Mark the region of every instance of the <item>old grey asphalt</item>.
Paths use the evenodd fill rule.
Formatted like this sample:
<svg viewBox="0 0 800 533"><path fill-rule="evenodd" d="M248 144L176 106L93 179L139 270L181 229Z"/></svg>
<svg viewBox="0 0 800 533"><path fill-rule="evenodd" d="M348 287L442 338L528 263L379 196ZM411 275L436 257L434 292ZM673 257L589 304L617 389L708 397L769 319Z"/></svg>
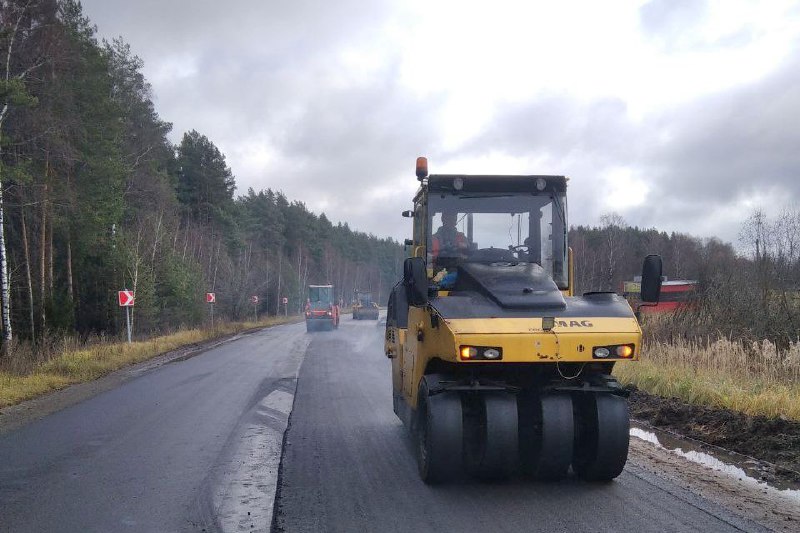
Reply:
<svg viewBox="0 0 800 533"><path fill-rule="evenodd" d="M269 531L282 436L295 387L296 374L311 338L301 323L262 330L186 360L163 365L102 394L0 436L0 532L104 532L121 531L152 532L218 530Z"/></svg>

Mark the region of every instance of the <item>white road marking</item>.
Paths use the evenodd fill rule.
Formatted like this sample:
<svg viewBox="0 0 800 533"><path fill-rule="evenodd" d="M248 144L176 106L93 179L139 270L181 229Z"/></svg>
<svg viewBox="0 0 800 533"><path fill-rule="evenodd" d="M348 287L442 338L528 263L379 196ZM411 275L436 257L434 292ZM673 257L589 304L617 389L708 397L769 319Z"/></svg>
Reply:
<svg viewBox="0 0 800 533"><path fill-rule="evenodd" d="M294 395L285 391L280 390L276 390L271 393L259 404L267 408L276 410L288 416L290 414L294 399Z"/></svg>

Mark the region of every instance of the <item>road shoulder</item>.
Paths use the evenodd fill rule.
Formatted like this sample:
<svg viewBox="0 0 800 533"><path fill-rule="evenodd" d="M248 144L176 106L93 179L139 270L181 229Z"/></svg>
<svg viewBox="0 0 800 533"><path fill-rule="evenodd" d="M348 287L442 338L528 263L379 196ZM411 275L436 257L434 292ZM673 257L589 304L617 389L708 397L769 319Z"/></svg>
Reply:
<svg viewBox="0 0 800 533"><path fill-rule="evenodd" d="M222 345L275 326L245 331L179 348L110 373L95 380L75 384L11 406L0 409L0 435L6 434L37 420L115 388L129 381L152 371L164 365L192 358Z"/></svg>
<svg viewBox="0 0 800 533"><path fill-rule="evenodd" d="M687 458L655 444L639 438L631 437L629 463L637 466L649 473L685 489L694 494L723 508L731 510L739 516L775 531L796 531L800 520L800 505L795 495L771 487L763 483L744 476L736 477L727 472L692 462Z"/></svg>

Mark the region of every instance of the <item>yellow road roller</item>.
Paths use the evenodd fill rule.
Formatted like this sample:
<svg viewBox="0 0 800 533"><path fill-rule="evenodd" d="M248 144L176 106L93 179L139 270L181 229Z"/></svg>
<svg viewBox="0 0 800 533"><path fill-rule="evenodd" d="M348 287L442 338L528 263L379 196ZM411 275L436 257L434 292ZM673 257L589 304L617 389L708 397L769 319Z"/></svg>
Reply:
<svg viewBox="0 0 800 533"><path fill-rule="evenodd" d="M548 481L562 478L570 472L586 480L607 481L621 474L628 456L629 414L626 392L611 374L615 364L631 364L640 358L642 334L636 316L627 301L613 292L591 292L575 296L572 253L568 245L566 177L543 175L429 175L426 158L418 158L416 172L420 185L411 209L402 215L413 219L413 237L405 241L409 256L404 263L403 279L391 290L385 333L385 353L392 361L393 403L395 412L409 429L416 446L419 474L426 483L445 482L465 475L481 478L503 478L521 473ZM643 305L658 301L661 277L661 257L652 254L644 259L641 289Z"/></svg>
<svg viewBox="0 0 800 533"><path fill-rule="evenodd" d="M354 296L352 310L352 315L354 320L361 320L366 319L379 320L379 306L374 300L371 292L359 290L355 289L354 292Z"/></svg>

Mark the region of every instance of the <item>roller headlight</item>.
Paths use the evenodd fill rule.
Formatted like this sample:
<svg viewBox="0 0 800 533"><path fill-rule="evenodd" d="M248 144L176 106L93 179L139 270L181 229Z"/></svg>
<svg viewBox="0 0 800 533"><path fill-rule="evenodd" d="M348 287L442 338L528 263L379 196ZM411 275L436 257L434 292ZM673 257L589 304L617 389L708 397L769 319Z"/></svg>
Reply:
<svg viewBox="0 0 800 533"><path fill-rule="evenodd" d="M593 348L592 353L594 359L629 359L633 357L635 353L635 344L624 344L622 345L598 346Z"/></svg>
<svg viewBox="0 0 800 533"><path fill-rule="evenodd" d="M459 350L459 357L461 361L474 360L489 360L494 361L502 359L502 348L498 347L487 347L465 346L461 346Z"/></svg>
<svg viewBox="0 0 800 533"><path fill-rule="evenodd" d="M495 348L488 348L484 350L483 355L485 359L494 360L498 359L502 356L499 350Z"/></svg>
<svg viewBox="0 0 800 533"><path fill-rule="evenodd" d="M604 358L602 359L609 357L610 353L609 349L605 347L598 347L594 349L593 353L594 357L599 358Z"/></svg>

